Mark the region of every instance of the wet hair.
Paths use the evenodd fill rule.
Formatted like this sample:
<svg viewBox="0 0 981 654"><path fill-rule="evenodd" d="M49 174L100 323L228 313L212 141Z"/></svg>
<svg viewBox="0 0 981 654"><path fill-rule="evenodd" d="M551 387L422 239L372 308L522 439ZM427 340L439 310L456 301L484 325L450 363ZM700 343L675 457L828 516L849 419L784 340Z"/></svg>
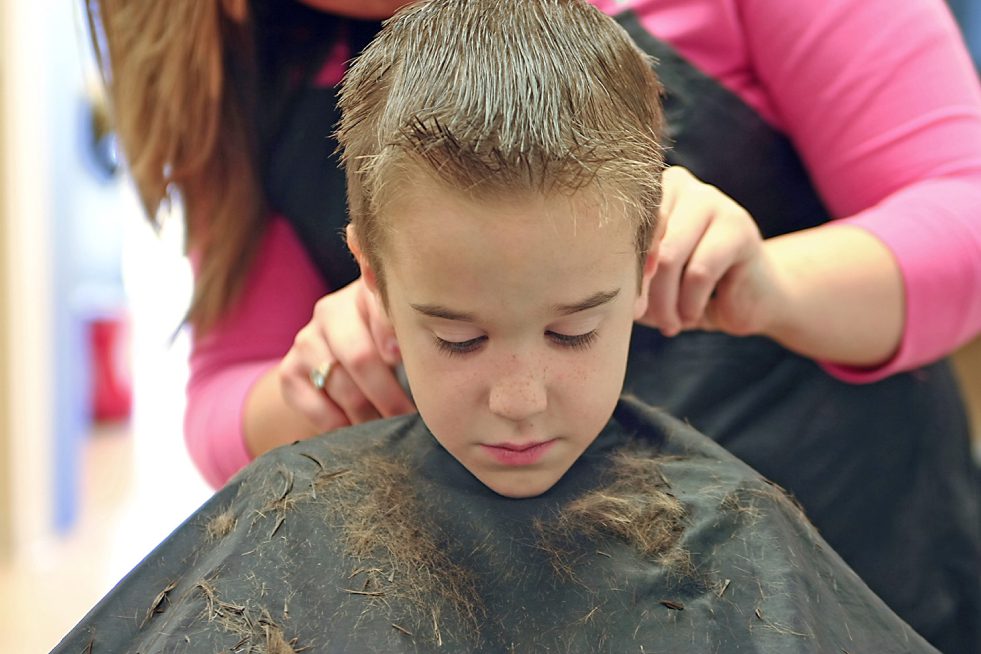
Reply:
<svg viewBox="0 0 981 654"><path fill-rule="evenodd" d="M660 195L660 175L663 168L661 91L650 60L615 21L582 0L429 0L408 6L391 18L350 69L341 87L338 139L347 176L350 219L361 248L385 293L380 253L385 237L384 207L402 185L423 178L479 198L509 196L522 192L557 193L593 192L606 218L620 205L636 223L635 244L641 266L650 246Z"/></svg>

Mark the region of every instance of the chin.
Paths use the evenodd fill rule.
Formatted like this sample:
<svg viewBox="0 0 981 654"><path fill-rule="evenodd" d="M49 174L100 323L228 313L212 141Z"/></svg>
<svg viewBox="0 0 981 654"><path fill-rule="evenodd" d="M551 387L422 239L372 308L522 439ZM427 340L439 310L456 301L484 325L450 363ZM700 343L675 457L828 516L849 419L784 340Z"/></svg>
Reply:
<svg viewBox="0 0 981 654"><path fill-rule="evenodd" d="M495 483L484 479L480 479L484 484L493 491L501 496L513 499L524 499L536 497L546 492L554 486L558 479L539 479L532 480L500 480Z"/></svg>

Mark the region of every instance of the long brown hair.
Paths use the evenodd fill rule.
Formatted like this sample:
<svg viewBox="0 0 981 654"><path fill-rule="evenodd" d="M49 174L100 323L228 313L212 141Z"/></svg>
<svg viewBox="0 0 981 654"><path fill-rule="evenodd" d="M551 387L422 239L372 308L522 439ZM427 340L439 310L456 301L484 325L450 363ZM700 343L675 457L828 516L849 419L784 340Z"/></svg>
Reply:
<svg viewBox="0 0 981 654"><path fill-rule="evenodd" d="M114 126L125 151L127 163L150 221L159 227L162 208L177 200L183 203L186 229L186 246L199 262L188 320L201 331L213 325L238 294L259 242L265 209L257 171L257 151L253 101L256 81L253 39L246 0L85 0L91 34L112 107Z"/></svg>

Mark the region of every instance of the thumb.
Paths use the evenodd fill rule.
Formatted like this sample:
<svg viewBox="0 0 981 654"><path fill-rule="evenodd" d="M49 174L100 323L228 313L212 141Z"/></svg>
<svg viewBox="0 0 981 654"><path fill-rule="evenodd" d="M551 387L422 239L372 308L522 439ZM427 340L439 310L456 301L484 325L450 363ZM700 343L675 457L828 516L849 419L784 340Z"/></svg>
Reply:
<svg viewBox="0 0 981 654"><path fill-rule="evenodd" d="M707 305L702 315L694 327L694 329L713 332L720 331L718 320L718 310L715 299L711 299Z"/></svg>

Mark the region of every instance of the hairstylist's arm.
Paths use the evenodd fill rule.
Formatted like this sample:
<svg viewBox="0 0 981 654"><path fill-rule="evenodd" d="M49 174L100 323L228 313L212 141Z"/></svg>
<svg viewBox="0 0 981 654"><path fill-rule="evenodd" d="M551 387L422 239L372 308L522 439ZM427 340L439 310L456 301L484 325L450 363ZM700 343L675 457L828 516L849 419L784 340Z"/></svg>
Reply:
<svg viewBox="0 0 981 654"><path fill-rule="evenodd" d="M861 370L844 364L848 358L832 357L819 361L827 372L848 382L870 382L935 361L981 333L981 177L981 89L975 69L943 0L855 0L844 2L821 0L740 0L740 13L756 78L773 103L782 131L792 139L834 223L773 242L774 257L800 256L795 283L809 286L808 296L840 320L857 320L853 330L885 330L878 336L888 343L897 310L889 266L896 265L902 274L902 337L893 355ZM854 314L848 302L856 292L871 304ZM888 247L891 258L882 253L880 243Z"/></svg>
<svg viewBox="0 0 981 654"><path fill-rule="evenodd" d="M279 364L257 382L247 402L244 415L245 439L250 452L257 455L276 446L353 424L409 413L415 410L395 376L392 368L401 360L394 334L382 308L359 279L347 286L317 301L312 319L297 333L292 346ZM329 363L331 370L323 389L316 388L310 378L311 371Z"/></svg>
<svg viewBox="0 0 981 654"><path fill-rule="evenodd" d="M750 215L721 191L698 180L685 169L673 166L664 173L664 198L659 218L666 223L659 251L659 266L652 283L648 312L641 321L672 337L684 329L713 329L736 335L764 335L807 357L855 366L872 366L888 359L899 345L903 327L903 286L900 272L889 250L875 237L862 229L846 225L815 228L763 241Z"/></svg>
<svg viewBox="0 0 981 654"><path fill-rule="evenodd" d="M301 0L307 5L330 13L362 19L381 19L391 17L397 9L410 1L408 0Z"/></svg>

